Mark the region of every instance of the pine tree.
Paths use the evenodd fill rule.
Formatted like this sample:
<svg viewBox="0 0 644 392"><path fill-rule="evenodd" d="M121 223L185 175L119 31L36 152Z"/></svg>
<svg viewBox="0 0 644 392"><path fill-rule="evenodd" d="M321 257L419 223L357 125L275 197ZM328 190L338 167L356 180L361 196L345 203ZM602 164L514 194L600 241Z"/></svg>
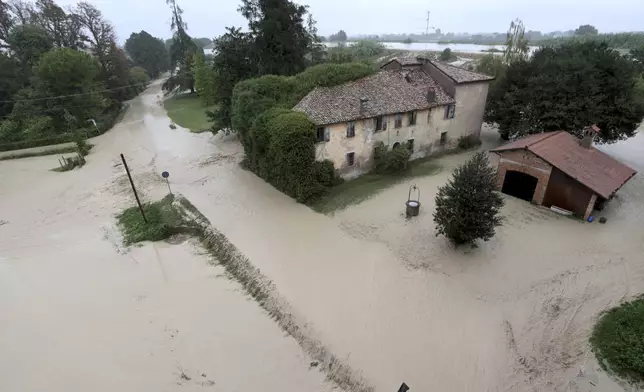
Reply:
<svg viewBox="0 0 644 392"><path fill-rule="evenodd" d="M496 227L501 225L503 219L499 214L500 210L504 203L502 196L495 192L496 184L496 171L490 166L486 154L480 151L470 160L455 170L453 176L444 186L440 187L435 200L436 204L436 209L433 216L437 229L437 235L443 235L458 244L473 243L478 239L488 240L494 236Z"/></svg>

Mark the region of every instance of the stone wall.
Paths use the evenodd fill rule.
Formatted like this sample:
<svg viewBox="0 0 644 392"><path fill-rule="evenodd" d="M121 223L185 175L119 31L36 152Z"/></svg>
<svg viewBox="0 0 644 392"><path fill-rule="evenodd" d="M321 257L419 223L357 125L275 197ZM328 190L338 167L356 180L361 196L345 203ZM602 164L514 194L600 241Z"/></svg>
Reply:
<svg viewBox="0 0 644 392"><path fill-rule="evenodd" d="M480 83L473 83L461 84L456 86L456 92L454 97L456 101L455 117L456 127L462 130L462 133L467 135L472 134L480 137L481 126L482 127L489 86L489 82L484 82Z"/></svg>
<svg viewBox="0 0 644 392"><path fill-rule="evenodd" d="M319 142L316 146L316 160L330 159L343 178L352 178L370 170L373 165L373 153L376 142L381 141L391 149L395 143L400 143L401 147L406 147L409 140L414 139L414 146L411 159L417 159L447 149L456 147L458 138L465 133L456 127L454 119L445 119L445 106L417 111L416 125L409 126L409 113L403 113L403 119L401 128L394 128L395 115L386 115L387 130L375 132L376 118L355 120L355 136L347 139L347 122L325 126L329 129L330 138L329 142ZM347 162L347 155L350 151L355 153L354 166L349 166ZM443 146L440 140L442 132L446 132L446 142Z"/></svg>

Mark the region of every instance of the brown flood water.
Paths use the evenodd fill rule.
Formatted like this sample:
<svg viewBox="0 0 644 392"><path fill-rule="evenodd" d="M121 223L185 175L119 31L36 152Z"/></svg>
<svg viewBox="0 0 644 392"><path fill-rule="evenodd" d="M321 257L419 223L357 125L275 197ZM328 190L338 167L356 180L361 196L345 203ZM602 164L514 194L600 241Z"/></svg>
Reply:
<svg viewBox="0 0 644 392"><path fill-rule="evenodd" d="M0 220L9 222L0 228L0 390L42 390L63 391L81 389L151 391L210 387L216 390L324 391L333 388L319 371L309 369L309 357L229 281L188 242L178 245L160 243L127 250L120 246L112 215L133 202L117 155L124 152L146 201L161 197L167 190L158 173L169 170L173 190L187 196L275 285L280 295L291 304L300 323L379 391L395 391L404 380L415 391L618 391L623 390L598 369L586 341L598 313L644 291L644 182L638 174L605 210L607 225L586 224L558 216L549 211L508 197L504 213L508 219L493 240L469 251L455 250L435 235L431 215L436 189L469 154L441 158L444 169L440 174L416 180L421 192L421 216L407 222L402 215L409 182L398 185L329 218L298 204L237 165L242 156L239 144L230 138L169 129L164 110L157 105L158 83L134 101L123 122L99 138L85 168L68 173L53 173L55 156L0 162ZM644 134L605 149L644 172ZM496 144L496 134L485 130L486 145ZM192 380L181 379L181 368Z"/></svg>

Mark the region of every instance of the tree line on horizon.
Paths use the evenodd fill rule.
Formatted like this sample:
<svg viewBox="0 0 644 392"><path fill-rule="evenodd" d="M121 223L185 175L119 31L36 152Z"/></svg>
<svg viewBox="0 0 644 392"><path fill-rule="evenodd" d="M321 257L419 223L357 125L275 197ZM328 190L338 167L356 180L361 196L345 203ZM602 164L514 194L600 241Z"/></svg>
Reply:
<svg viewBox="0 0 644 392"><path fill-rule="evenodd" d="M531 46L559 43L568 40L587 41L591 40L606 43L611 47L623 49L634 49L644 45L644 32L600 33L595 26L587 24L579 26L577 29L564 31L554 31L545 33L535 30L524 31L524 36ZM347 36L344 40L340 39L342 30L329 36L326 40L334 42L370 40L384 42L437 42L441 44L455 43L462 43L486 45L502 45L506 39L506 34L498 32L469 34L461 33L442 33L441 29L437 29L429 34L404 34L357 35Z"/></svg>

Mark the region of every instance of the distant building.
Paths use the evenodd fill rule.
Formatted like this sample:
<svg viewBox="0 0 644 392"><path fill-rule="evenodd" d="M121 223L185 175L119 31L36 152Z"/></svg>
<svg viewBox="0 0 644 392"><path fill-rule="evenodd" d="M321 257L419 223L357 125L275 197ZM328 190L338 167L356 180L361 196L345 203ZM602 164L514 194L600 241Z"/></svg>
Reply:
<svg viewBox="0 0 644 392"><path fill-rule="evenodd" d="M599 130L595 125L584 130L584 138L580 139L563 131L553 132L531 135L490 151L500 156L498 167L498 188L504 193L544 206L555 206L572 212L586 220L595 209L601 210L605 202L611 199L620 188L636 174L635 170L593 147L593 140Z"/></svg>
<svg viewBox="0 0 644 392"><path fill-rule="evenodd" d="M381 141L390 148L409 148L414 159L455 147L461 136L480 135L489 83L494 78L431 60L418 57L405 57L394 59L382 66L380 72L355 81L332 87L314 89L293 108L303 112L317 125L316 160L330 159L343 178L352 178L372 168L375 143Z"/></svg>

